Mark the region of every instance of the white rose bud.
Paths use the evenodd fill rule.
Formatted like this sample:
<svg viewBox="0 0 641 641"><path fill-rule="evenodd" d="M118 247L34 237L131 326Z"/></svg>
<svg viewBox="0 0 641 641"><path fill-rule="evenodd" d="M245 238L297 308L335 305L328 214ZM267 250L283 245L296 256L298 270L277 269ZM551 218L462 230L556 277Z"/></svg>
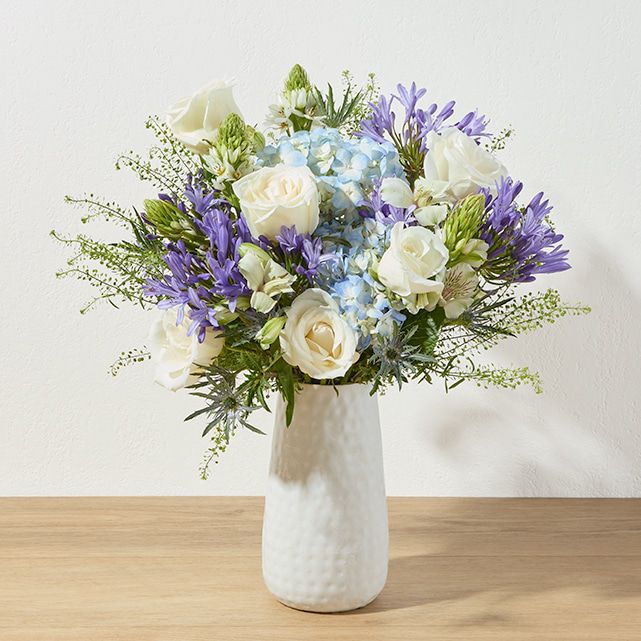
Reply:
<svg viewBox="0 0 641 641"><path fill-rule="evenodd" d="M467 196L478 192L481 187L487 188L494 194L496 190L495 183L508 174L506 168L488 152L475 142L475 140L455 127L443 129L439 134L433 131L426 136L425 140L428 151L425 157L423 187L439 194L443 194L449 202L453 203Z"/></svg>
<svg viewBox="0 0 641 641"><path fill-rule="evenodd" d="M284 360L291 365L298 367L301 371L318 380L336 378L344 375L358 359L357 344L357 336L355 332L340 315L338 305L327 292L313 287L305 291L296 298L286 313L287 320L280 336L280 341Z"/></svg>
<svg viewBox="0 0 641 641"><path fill-rule="evenodd" d="M225 80L214 80L191 96L183 98L170 108L167 115L167 123L176 138L193 151L201 155L206 154L209 150L210 146L207 141L212 141L225 117L231 113L241 114L232 94L233 83Z"/></svg>
<svg viewBox="0 0 641 641"><path fill-rule="evenodd" d="M148 338L152 360L155 364L155 382L174 392L195 380L194 374L203 366L209 365L213 359L217 357L223 349L224 341L220 331L212 329L207 329L205 340L200 344L195 331L190 337L186 333L191 322L185 313L182 323L177 324L179 307L173 307L164 312L153 322Z"/></svg>
<svg viewBox="0 0 641 641"><path fill-rule="evenodd" d="M421 308L432 309L436 306L443 288L443 273L449 254L441 238L431 230L419 226L405 227L402 222L397 222L392 229L390 245L381 258L377 270L379 280L393 292L405 300L408 305L408 309L414 313Z"/></svg>
<svg viewBox="0 0 641 641"><path fill-rule="evenodd" d="M291 227L295 225L298 233L312 233L319 224L319 195L314 175L307 166L293 167L280 164L273 167L265 167L242 178L233 184L234 193L238 196L242 212L253 236L257 238L261 235L273 240L280 232L282 226Z"/></svg>

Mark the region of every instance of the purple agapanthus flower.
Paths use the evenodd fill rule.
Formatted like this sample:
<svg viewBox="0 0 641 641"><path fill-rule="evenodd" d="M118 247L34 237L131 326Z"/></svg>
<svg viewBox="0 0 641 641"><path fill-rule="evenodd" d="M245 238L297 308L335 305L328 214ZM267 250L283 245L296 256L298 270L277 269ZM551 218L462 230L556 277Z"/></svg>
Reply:
<svg viewBox="0 0 641 641"><path fill-rule="evenodd" d="M239 298L251 294L246 282L239 269L239 245L244 242L255 242L243 218L235 219L231 213L231 206L218 192L208 190L198 177L194 178L190 176L185 187L185 201L163 194L160 198L172 202L191 218L194 225L208 240L209 247L204 247L204 256L190 252L182 241L167 243L164 259L168 269L161 279L148 279L145 288L146 295L162 298L157 306L164 309L178 305L187 305L189 318L193 321L188 333L197 332L200 341L204 340L207 327L219 327L213 308L217 302L224 301L228 308L233 311Z"/></svg>
<svg viewBox="0 0 641 641"><path fill-rule="evenodd" d="M564 235L557 234L547 222L547 218L552 208L541 192L534 196L526 207L520 209L515 202L523 187L522 183L508 178L503 178L497 185L497 192L494 198L485 190L487 217L481 232L481 238L489 245L488 256L485 268L491 271L496 279L514 282L532 282L537 274L558 272L571 268L566 258L569 252L560 245Z"/></svg>
<svg viewBox="0 0 641 641"><path fill-rule="evenodd" d="M318 237L313 238L310 234L301 234L297 232L295 225L289 227L283 226L276 238L277 245L290 259L295 272L306 277L308 281L312 284L320 266L325 263L336 258L334 254L324 252L322 239Z"/></svg>
<svg viewBox="0 0 641 641"><path fill-rule="evenodd" d="M303 239L301 250L301 254L302 262L295 267L296 272L306 277L311 284L314 280L320 266L324 263L335 259L335 255L328 253L324 253L323 248L323 244L321 238L314 238L308 237Z"/></svg>
<svg viewBox="0 0 641 641"><path fill-rule="evenodd" d="M432 131L438 131L447 126L454 126L478 141L482 138L490 135L485 131L487 124L486 118L475 111L467 113L457 122L450 125L447 121L454 115L455 101L449 101L441 109L434 103L423 109L417 105L426 93L426 88L418 88L414 82L407 88L401 84L397 85L397 93L387 97L382 95L376 103L370 103L371 113L370 117L361 121L360 135L365 135L379 142L391 139L398 147L398 141L405 145L411 140L418 141L422 152L425 152L425 137ZM403 124L400 132L395 129L397 118L395 103L404 109Z"/></svg>
<svg viewBox="0 0 641 641"><path fill-rule="evenodd" d="M372 218L381 223L388 226L393 225L397 222L402 222L408 225L418 224L413 213L416 208L415 205L405 208L396 207L382 200L380 193L380 181L374 187L368 198L364 199L358 204L358 211L359 215L364 218Z"/></svg>
<svg viewBox="0 0 641 641"><path fill-rule="evenodd" d="M165 309L178 305L185 305L188 301L188 289L200 281L198 274L203 274L205 269L204 264L198 259L187 251L182 240L175 243L168 243L164 259L169 270L161 279L148 279L144 289L145 295L162 298L158 304L158 308Z"/></svg>
<svg viewBox="0 0 641 641"><path fill-rule="evenodd" d="M283 225L279 234L275 237L279 246L285 253L290 254L301 251L303 242L306 235L298 233L295 225L288 227Z"/></svg>

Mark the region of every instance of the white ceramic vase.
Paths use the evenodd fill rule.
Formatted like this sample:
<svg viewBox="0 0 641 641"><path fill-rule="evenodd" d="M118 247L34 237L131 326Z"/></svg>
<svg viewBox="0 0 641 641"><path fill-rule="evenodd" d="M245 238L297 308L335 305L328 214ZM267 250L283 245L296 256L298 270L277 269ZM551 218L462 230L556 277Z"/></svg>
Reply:
<svg viewBox="0 0 641 641"><path fill-rule="evenodd" d="M286 428L284 401L279 399L275 420L271 461L265 500L262 547L263 576L268 589L282 603L297 609L319 612L335 612L355 609L370 603L381 591L386 581L388 560L388 528L380 428L377 398L369 395L369 387L365 385L326 386L305 385L297 395L292 424Z"/></svg>

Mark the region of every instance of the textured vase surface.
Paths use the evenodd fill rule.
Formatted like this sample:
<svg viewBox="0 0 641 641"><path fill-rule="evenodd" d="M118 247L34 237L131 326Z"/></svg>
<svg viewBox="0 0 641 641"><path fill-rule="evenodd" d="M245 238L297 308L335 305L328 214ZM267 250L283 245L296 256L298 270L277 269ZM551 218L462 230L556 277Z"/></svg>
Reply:
<svg viewBox="0 0 641 641"><path fill-rule="evenodd" d="M292 424L286 428L284 402L280 398L276 412L270 468L265 500L262 547L263 576L268 589L282 603L298 609L319 612L337 612L359 608L372 601L382 590L387 577L388 555L388 528L380 428L377 399L365 385L327 386L305 385L297 395Z"/></svg>

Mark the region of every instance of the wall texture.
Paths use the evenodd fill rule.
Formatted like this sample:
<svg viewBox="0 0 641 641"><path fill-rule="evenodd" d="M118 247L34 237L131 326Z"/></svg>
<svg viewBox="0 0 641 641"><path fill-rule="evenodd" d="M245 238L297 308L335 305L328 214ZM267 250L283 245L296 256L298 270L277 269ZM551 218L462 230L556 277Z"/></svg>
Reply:
<svg viewBox="0 0 641 641"><path fill-rule="evenodd" d="M63 195L94 191L127 203L140 203L147 189L128 174L112 169L117 152L148 145L143 119L218 75L237 77L237 99L249 121L260 122L277 86L293 61L303 63L316 81L335 80L348 65L359 78L374 69L385 91L399 81L424 83L435 100L457 99L462 111L477 107L489 115L496 130L511 123L518 133L501 157L530 195L543 187L555 203L558 225L566 235L574 270L539 280L540 287L559 286L566 298L592 304L592 316L560 323L495 351L495 360L508 364L529 364L543 373L546 393L487 391L461 386L447 396L440 385L413 387L380 399L389 494L476 495L641 496L640 354L641 280L641 142L640 11L638 2L424 2L192 1L189 6L163 1L93 3L62 1L3 0L0 4L0 26L2 226L0 252L3 309L0 322L0 495L165 494L258 494L263 492L270 438L240 433L208 483L200 481L196 471L205 447L197 425L181 423L195 402L152 385L149 366L132 367L113 380L106 370L119 351L143 343L150 317L130 307L119 312L106 305L81 318L78 310L89 294L81 284L52 277L66 256L47 236L52 227L71 232L78 228L77 213L62 203ZM266 413L259 421L268 430L271 418Z"/></svg>

